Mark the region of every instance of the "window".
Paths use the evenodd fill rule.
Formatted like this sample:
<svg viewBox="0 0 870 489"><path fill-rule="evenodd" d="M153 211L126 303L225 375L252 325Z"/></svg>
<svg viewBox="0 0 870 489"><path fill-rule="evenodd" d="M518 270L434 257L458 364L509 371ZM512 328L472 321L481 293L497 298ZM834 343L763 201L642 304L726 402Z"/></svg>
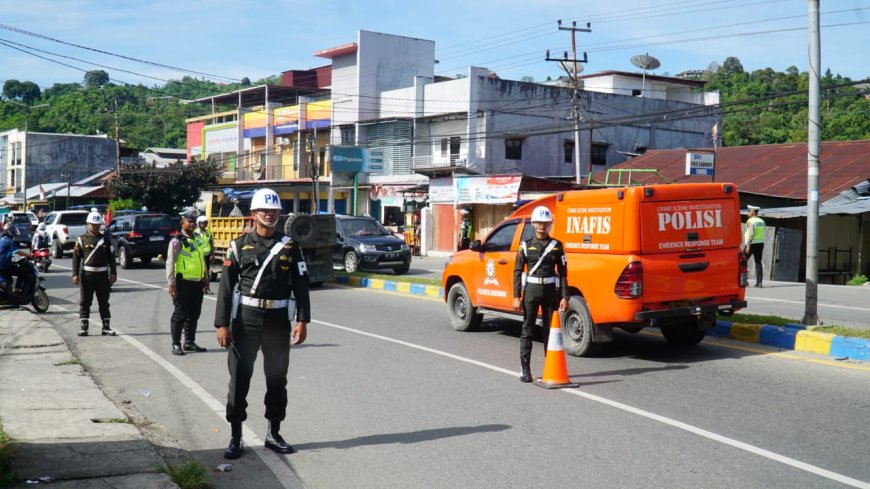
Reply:
<svg viewBox="0 0 870 489"><path fill-rule="evenodd" d="M642 90L638 89L632 89L632 96L638 97L642 96Z"/></svg>
<svg viewBox="0 0 870 489"><path fill-rule="evenodd" d="M354 134L355 132L353 127L342 127L341 130L341 145L354 145L355 141L355 137Z"/></svg>
<svg viewBox="0 0 870 489"><path fill-rule="evenodd" d="M449 147L449 139L447 138L443 138L440 140L441 152L441 156L446 156L448 155Z"/></svg>
<svg viewBox="0 0 870 489"><path fill-rule="evenodd" d="M522 160L522 152L523 138L509 138L505 140L505 158L511 160Z"/></svg>
<svg viewBox="0 0 870 489"><path fill-rule="evenodd" d="M564 159L564 163L574 163L574 148L575 146L574 141L564 141L563 144Z"/></svg>
<svg viewBox="0 0 870 489"><path fill-rule="evenodd" d="M610 145L606 143L592 143L591 160L591 164L596 165L607 165L607 151Z"/></svg>
<svg viewBox="0 0 870 489"><path fill-rule="evenodd" d="M485 252L498 252L509 251L515 234L518 223L516 222L511 222L499 228L493 232L487 237L484 249Z"/></svg>
<svg viewBox="0 0 870 489"><path fill-rule="evenodd" d="M648 148L645 146L636 146L634 152L638 154L644 154L647 150Z"/></svg>

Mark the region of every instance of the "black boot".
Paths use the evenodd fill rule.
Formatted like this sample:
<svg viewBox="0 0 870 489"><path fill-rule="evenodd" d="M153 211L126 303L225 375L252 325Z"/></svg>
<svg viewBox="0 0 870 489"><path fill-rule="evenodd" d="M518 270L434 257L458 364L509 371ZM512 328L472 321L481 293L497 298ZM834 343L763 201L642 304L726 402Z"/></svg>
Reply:
<svg viewBox="0 0 870 489"><path fill-rule="evenodd" d="M108 318L104 318L106 319L102 319L102 335L105 336L107 335L112 336L116 336L116 332L110 328L110 319Z"/></svg>
<svg viewBox="0 0 870 489"><path fill-rule="evenodd" d="M280 427L280 421L269 421L267 429L267 433L265 439L265 447L282 454L291 454L297 451L285 441L279 433Z"/></svg>
<svg viewBox="0 0 870 489"><path fill-rule="evenodd" d="M80 331L78 332L78 336L87 336L88 334L89 324L89 320L87 319L83 319L79 320L81 321Z"/></svg>
<svg viewBox="0 0 870 489"><path fill-rule="evenodd" d="M520 381L524 383L530 383L533 379L530 370L530 365L529 361L521 361L521 372Z"/></svg>
<svg viewBox="0 0 870 489"><path fill-rule="evenodd" d="M189 341L191 342L186 342L183 347L184 352L205 352L208 350L207 349L198 345L193 341Z"/></svg>
<svg viewBox="0 0 870 489"><path fill-rule="evenodd" d="M231 425L231 438L227 447L224 451L224 458L232 460L237 459L241 456L243 451L242 434L242 422L233 422Z"/></svg>
<svg viewBox="0 0 870 489"><path fill-rule="evenodd" d="M180 344L172 344L172 351L173 355L183 356L185 353Z"/></svg>

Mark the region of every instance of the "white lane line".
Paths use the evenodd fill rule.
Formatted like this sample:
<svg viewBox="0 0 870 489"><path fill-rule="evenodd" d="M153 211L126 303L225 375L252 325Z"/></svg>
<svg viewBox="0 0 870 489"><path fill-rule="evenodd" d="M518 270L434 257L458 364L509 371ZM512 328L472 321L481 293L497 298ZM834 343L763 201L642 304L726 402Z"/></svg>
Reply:
<svg viewBox="0 0 870 489"><path fill-rule="evenodd" d="M158 354L133 337L125 334L120 330L114 328L118 335L155 362L186 387L215 413L221 419L225 419L225 406L207 391L179 369L164 359ZM265 448L264 443L247 425L243 425L243 438L247 443L247 451L253 451L275 476L278 481L287 489L298 489L306 487L301 481L286 462L274 452ZM61 306L51 306L69 313L78 313ZM149 285L138 282L132 282L143 285Z"/></svg>
<svg viewBox="0 0 870 489"><path fill-rule="evenodd" d="M615 401L584 392L578 389L559 389L565 393L570 394L603 404L674 427L705 438L805 471L853 487L863 489L870 489L870 483L862 481L837 473L721 435L663 416ZM484 368L513 377L518 376L517 372L479 361L412 343L332 323L312 319L312 322L348 332L373 338L441 356Z"/></svg>
<svg viewBox="0 0 870 489"><path fill-rule="evenodd" d="M818 307L824 307L833 308L854 310L861 311L870 311L870 308L864 308L860 307L839 305L822 303L818 303ZM784 299L767 298L759 297L751 297L752 300L787 303L803 305L806 302Z"/></svg>

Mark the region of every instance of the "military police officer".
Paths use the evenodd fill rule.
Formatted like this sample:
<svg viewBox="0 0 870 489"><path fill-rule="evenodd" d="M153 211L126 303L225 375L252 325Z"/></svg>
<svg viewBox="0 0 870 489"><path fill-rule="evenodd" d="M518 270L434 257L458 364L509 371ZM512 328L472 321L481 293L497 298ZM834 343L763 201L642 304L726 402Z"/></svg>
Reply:
<svg viewBox="0 0 870 489"><path fill-rule="evenodd" d="M173 300L174 310L170 320L171 325L172 351L173 355L183 355L187 352L203 352L207 350L195 343L197 324L200 315L204 292L209 286L209 279L204 254L211 249L202 237L194 234L197 216L195 210L189 210L182 214L181 233L171 239L168 247L166 263L166 271L169 293ZM185 340L182 347L181 340L183 331Z"/></svg>
<svg viewBox="0 0 870 489"><path fill-rule="evenodd" d="M96 294L102 323L102 335L116 336L110 325L111 312L110 314L109 298L111 291L111 285L115 283L117 276L115 259L112 244L110 238L101 233L100 229L103 223L101 215L97 212L91 211L86 218L87 230L86 234L77 238L73 251L72 270L72 283L80 286L80 307L79 314L81 325L78 336L88 336L90 309L94 294Z"/></svg>
<svg viewBox="0 0 870 489"><path fill-rule="evenodd" d="M200 215L197 219L195 233L204 243L203 252L205 257L206 269L206 275L210 273L211 260L213 255L213 236L211 231L208 227L208 217L204 215ZM206 289L205 293L209 294L211 293L210 289Z"/></svg>
<svg viewBox="0 0 870 489"><path fill-rule="evenodd" d="M544 206L539 206L533 210L531 222L535 230L535 235L522 242L516 256L513 285L513 308L519 310L521 306L521 296L524 316L520 341L521 374L520 381L527 383L533 381L530 370L530 358L532 347L532 334L540 308L544 330L548 330L557 298L561 293L561 299L558 303L559 311L567 310L567 276L566 259L562 242L548 236L553 220L550 210Z"/></svg>
<svg viewBox="0 0 870 489"><path fill-rule="evenodd" d="M257 351L262 349L266 380L265 417L269 421L264 445L275 452L287 454L296 452L279 434L280 424L286 416L287 396L286 387L290 345L304 342L310 317L309 283L307 270L299 244L276 230L281 206L278 194L270 189L260 189L252 196L251 209L256 227L254 231L232 241L223 265L215 315L216 336L219 345L229 348L228 363L230 378L226 417L231 426L231 439L224 453L226 459L235 459L242 455L242 423L247 417L247 397Z"/></svg>

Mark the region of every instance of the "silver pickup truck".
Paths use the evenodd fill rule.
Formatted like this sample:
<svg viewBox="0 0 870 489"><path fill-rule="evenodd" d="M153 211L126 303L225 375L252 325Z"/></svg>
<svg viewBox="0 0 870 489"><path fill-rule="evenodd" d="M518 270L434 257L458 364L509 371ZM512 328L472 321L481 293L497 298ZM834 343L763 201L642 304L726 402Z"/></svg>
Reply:
<svg viewBox="0 0 870 489"><path fill-rule="evenodd" d="M46 230L51 240L52 251L54 258L62 258L65 250L71 250L74 246L76 238L86 233L86 218L89 211L71 210L65 210L52 212L45 218Z"/></svg>

